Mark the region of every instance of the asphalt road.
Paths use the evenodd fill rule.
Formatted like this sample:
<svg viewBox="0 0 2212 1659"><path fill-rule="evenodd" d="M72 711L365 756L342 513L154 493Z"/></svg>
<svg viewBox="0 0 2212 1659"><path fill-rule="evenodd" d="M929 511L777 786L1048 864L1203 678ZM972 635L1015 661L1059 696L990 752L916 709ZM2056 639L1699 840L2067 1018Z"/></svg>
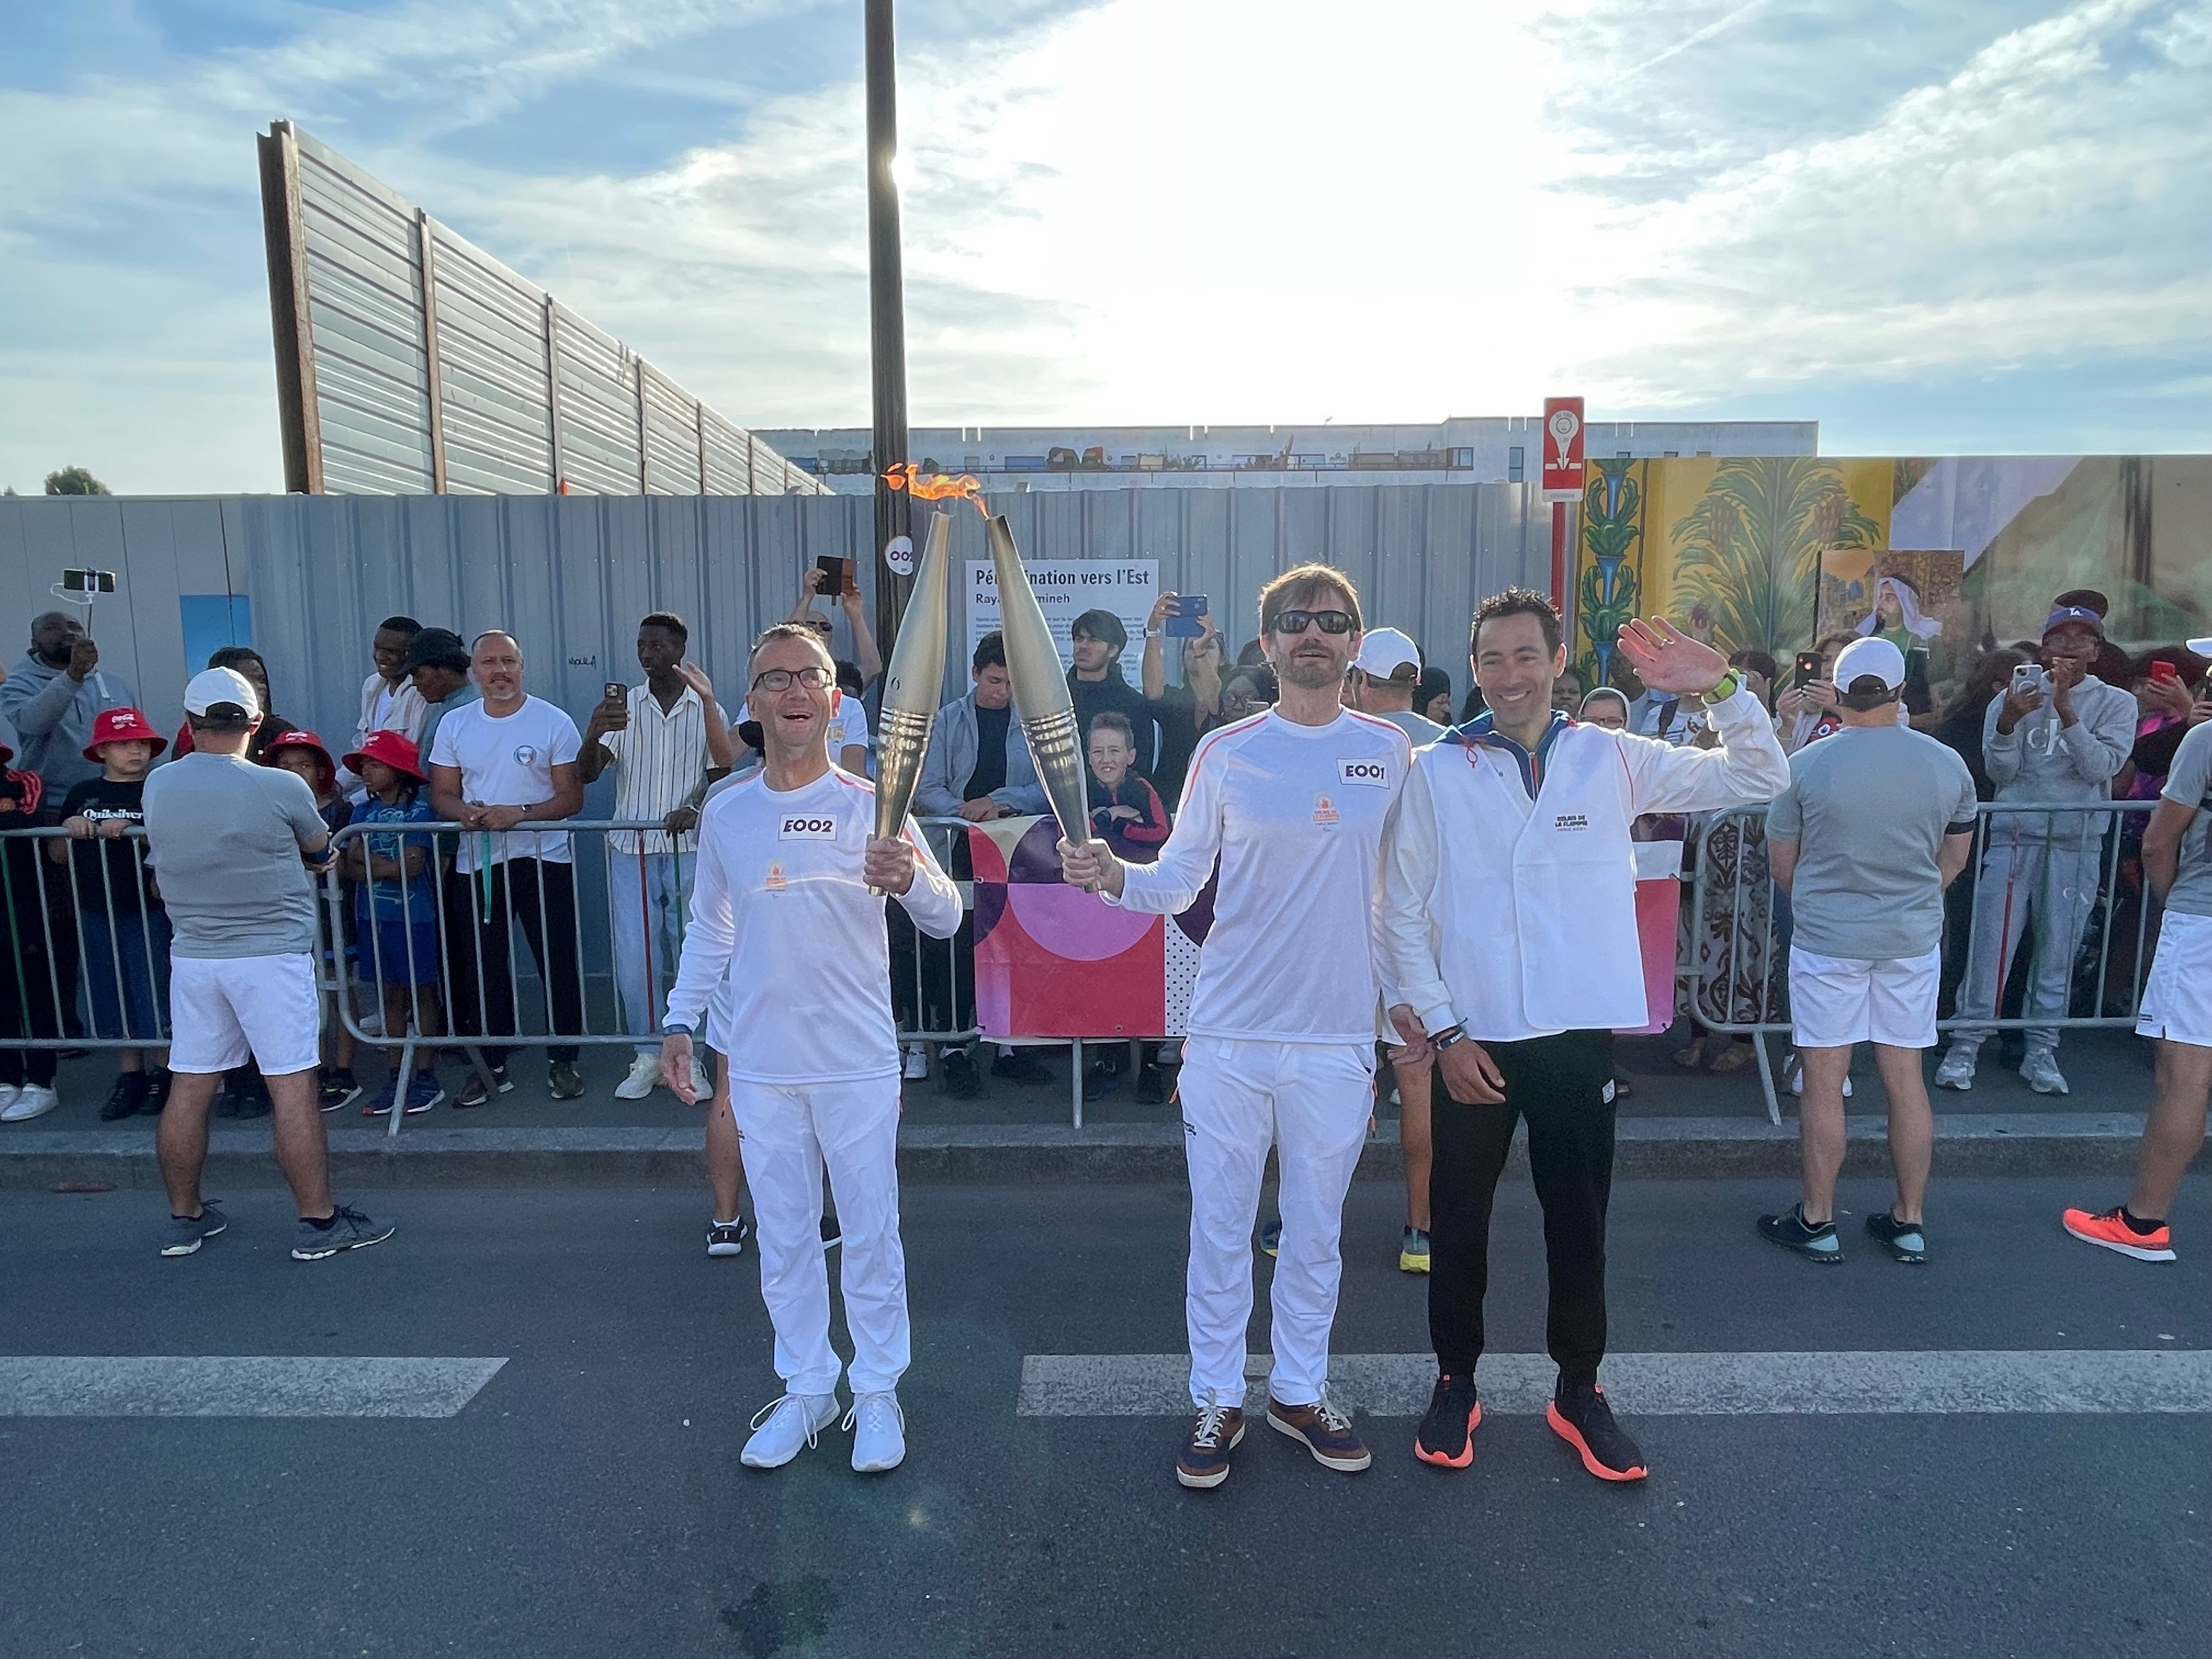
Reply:
<svg viewBox="0 0 2212 1659"><path fill-rule="evenodd" d="M1415 1464L1408 1419L1367 1419L1376 1467L1356 1478L1328 1474L1279 1437L1255 1431L1220 1491L1184 1493L1170 1469L1179 1425L1167 1418L1017 1416L1024 1356L1170 1353L1180 1346L1184 1194L1175 1187L915 1188L905 1200L917 1360L904 1388L913 1454L889 1477L853 1475L842 1434L774 1474L737 1465L749 1415L776 1392L754 1259L706 1260L691 1192L390 1191L370 1195L402 1224L389 1244L319 1264L293 1263L282 1194L240 1192L229 1232L180 1261L155 1256L152 1195L0 1193L0 1350L8 1354L495 1357L507 1361L458 1415L435 1419L0 1416L0 1654L309 1656L1380 1655L2202 1655L2212 1630L2212 1414L1675 1415L1633 1420L1655 1474L1630 1489L1593 1482L1534 1417L1494 1415L1463 1475ZM1626 1183L1615 1196L1613 1342L1620 1352L2212 1348L2212 1246L2150 1268L2073 1243L2056 1226L2063 1202L2115 1198L2112 1182L1982 1180L1938 1185L1931 1267L1908 1270L1859 1249L1841 1270L1797 1263L1753 1238L1749 1218L1780 1189L1724 1182ZM1395 1273L1395 1188L1355 1188L1338 1351L1393 1355L1424 1346L1422 1285ZM1501 1194L1492 1338L1502 1352L1541 1347L1541 1261L1533 1197L1523 1186ZM2184 1194L2188 1218L2212 1218L2212 1181Z"/></svg>

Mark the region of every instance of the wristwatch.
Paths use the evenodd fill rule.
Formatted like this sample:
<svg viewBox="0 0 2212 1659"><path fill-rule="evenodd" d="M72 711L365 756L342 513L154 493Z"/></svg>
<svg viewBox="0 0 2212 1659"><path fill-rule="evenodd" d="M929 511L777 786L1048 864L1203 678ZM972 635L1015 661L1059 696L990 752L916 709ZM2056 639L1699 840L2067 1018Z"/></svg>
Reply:
<svg viewBox="0 0 2212 1659"><path fill-rule="evenodd" d="M668 1022L662 1026L661 1033L665 1038L678 1035L691 1038L696 1034L691 1027Z"/></svg>
<svg viewBox="0 0 2212 1659"><path fill-rule="evenodd" d="M1157 639L1164 637L1164 628L1146 626L1143 631L1143 637L1149 639Z"/></svg>
<svg viewBox="0 0 2212 1659"><path fill-rule="evenodd" d="M1708 707L1714 707L1726 701L1741 689L1743 683L1741 671L1731 667L1716 685L1702 695L1702 701Z"/></svg>

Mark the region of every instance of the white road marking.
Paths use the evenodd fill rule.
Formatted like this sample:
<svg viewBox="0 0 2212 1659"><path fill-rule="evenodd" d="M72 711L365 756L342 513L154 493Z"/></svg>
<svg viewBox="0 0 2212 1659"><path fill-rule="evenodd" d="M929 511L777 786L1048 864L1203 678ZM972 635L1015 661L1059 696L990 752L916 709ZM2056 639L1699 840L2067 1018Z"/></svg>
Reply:
<svg viewBox="0 0 2212 1659"><path fill-rule="evenodd" d="M450 1418L460 1412L507 1362L504 1358L234 1357L179 1356L0 1357L0 1417Z"/></svg>
<svg viewBox="0 0 2212 1659"><path fill-rule="evenodd" d="M1600 1378L1611 1401L1625 1415L2212 1413L2212 1352L2156 1350L1621 1353L1607 1357ZM1021 1416L1167 1416L1190 1410L1187 1355L1031 1355L1024 1358L1017 1410ZM1437 1373L1434 1358L1425 1354L1334 1355L1331 1363L1330 1396L1339 1406L1383 1416L1417 1416L1425 1409ZM1546 1355L1498 1353L1482 1358L1476 1376L1486 1411L1540 1413L1551 1395L1557 1368ZM1248 1404L1263 1405L1271 1355L1253 1352L1247 1359Z"/></svg>

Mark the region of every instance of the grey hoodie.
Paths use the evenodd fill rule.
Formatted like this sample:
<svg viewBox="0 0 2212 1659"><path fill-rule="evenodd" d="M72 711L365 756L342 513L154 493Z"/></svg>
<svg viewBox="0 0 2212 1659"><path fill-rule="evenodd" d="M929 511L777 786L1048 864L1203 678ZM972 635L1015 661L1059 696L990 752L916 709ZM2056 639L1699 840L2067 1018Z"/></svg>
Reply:
<svg viewBox="0 0 2212 1659"><path fill-rule="evenodd" d="M27 651L0 686L0 708L15 728L20 742L19 766L40 775L47 795L57 804L74 784L102 775L102 766L84 757L97 714L106 708L136 706L134 690L113 669L102 667L79 684Z"/></svg>
<svg viewBox="0 0 2212 1659"><path fill-rule="evenodd" d="M2074 690L2069 699L2076 719L2072 726L2063 726L2047 697L2042 706L2024 716L2008 736L1999 736L1996 727L2005 693L1994 696L1984 715L1984 761L1999 805L2103 800L2112 797L2112 780L2133 750L2139 710L2133 694L2088 675ZM2010 836L2077 848L2102 837L2111 815L2094 811L2058 814L2007 814L1996 817L1990 828L1993 841Z"/></svg>

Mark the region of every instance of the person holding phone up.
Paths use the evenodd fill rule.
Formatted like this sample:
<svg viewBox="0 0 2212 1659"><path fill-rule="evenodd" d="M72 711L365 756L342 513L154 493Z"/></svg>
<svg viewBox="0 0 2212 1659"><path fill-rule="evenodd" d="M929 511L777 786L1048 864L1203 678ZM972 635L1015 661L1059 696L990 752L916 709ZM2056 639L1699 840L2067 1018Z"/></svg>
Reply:
<svg viewBox="0 0 2212 1659"><path fill-rule="evenodd" d="M831 655L842 680L856 680L858 684L835 696L830 752L833 763L855 775L867 775L872 737L863 694L883 674L883 661L869 626L850 560L824 556L803 570L799 598L788 619L811 629ZM833 597L846 619L852 640L853 655L850 659L834 659L832 622L813 609L817 597Z"/></svg>

